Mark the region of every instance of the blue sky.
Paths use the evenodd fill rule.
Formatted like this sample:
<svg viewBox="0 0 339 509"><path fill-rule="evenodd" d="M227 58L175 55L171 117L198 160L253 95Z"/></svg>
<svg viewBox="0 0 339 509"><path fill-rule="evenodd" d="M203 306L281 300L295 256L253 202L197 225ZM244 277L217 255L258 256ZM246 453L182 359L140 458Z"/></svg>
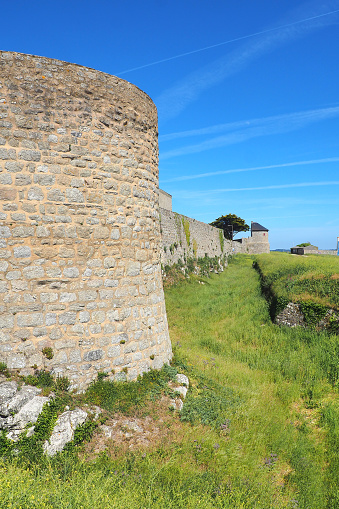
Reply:
<svg viewBox="0 0 339 509"><path fill-rule="evenodd" d="M270 230L271 249L288 247L308 240L322 248L335 248L339 225L339 0L284 1L260 0L156 0L130 1L98 0L94 2L73 0L52 2L17 0L1 5L0 49L46 56L80 64L120 76L141 88L155 101L159 113L160 186L173 195L173 210L208 223L223 214L234 213L248 221L258 221Z"/></svg>

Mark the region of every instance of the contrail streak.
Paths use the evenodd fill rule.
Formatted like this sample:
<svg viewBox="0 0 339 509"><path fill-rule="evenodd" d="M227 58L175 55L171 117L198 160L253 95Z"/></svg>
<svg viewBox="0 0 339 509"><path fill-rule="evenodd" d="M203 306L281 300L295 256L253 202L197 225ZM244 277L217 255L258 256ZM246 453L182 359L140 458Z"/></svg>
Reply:
<svg viewBox="0 0 339 509"><path fill-rule="evenodd" d="M307 165L325 163L339 162L339 157L331 157L333 158L328 158L312 160L301 161L286 163L277 164L273 165L252 167L248 168L243 168L224 170L213 172L209 172L193 175L188 175L160 181L164 183L189 180L220 175L232 173L236 173L253 171L289 167Z"/></svg>
<svg viewBox="0 0 339 509"><path fill-rule="evenodd" d="M285 28L291 27L301 23L313 20L334 14L339 12L339 9L331 11L322 14L306 18L287 24L243 36L212 45L201 48L187 52L163 59L146 64L116 73L116 76L118 76L131 72L149 67L173 60L201 52L218 47L236 42L254 37L265 34Z"/></svg>
<svg viewBox="0 0 339 509"><path fill-rule="evenodd" d="M330 186L335 186L339 185L339 181L325 181L321 182L308 182L289 184L282 184L266 186L255 187L245 188L232 188L216 189L208 191L198 192L192 193L195 197L199 197L226 192L236 192L264 190L280 189L295 188L307 187Z"/></svg>

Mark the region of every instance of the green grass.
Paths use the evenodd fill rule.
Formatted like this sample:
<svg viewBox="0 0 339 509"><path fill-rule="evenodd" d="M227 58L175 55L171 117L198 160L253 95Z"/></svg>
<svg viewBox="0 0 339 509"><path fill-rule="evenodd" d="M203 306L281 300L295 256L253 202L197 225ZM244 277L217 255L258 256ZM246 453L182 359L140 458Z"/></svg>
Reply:
<svg viewBox="0 0 339 509"><path fill-rule="evenodd" d="M271 323L267 302L261 294L259 275L252 267L253 257L242 255L235 258L223 274L213 276L202 285L195 282L184 282L166 290L166 304L174 355L173 368L151 373L134 383L111 384L103 379L97 381L83 397L83 401L101 405L108 412L120 412L130 415L151 412L155 419L159 398L166 390L167 382L177 371L188 374L191 386L181 416L171 416L175 432L171 439L145 451L121 452L117 447L111 455L103 453L94 460L83 452L78 456L73 448L53 458L26 462L20 458L3 458L0 468L0 508L136 508L183 508L332 509L339 508L338 480L339 476L339 406L337 394L339 337L309 330L280 328Z"/></svg>
<svg viewBox="0 0 339 509"><path fill-rule="evenodd" d="M283 253L258 255L255 259L255 266L260 273L263 290L271 304L272 319L285 307L288 302L294 302L299 303L305 316L306 323L314 325L325 316L328 309L339 310L339 257L314 255L308 256L293 256Z"/></svg>

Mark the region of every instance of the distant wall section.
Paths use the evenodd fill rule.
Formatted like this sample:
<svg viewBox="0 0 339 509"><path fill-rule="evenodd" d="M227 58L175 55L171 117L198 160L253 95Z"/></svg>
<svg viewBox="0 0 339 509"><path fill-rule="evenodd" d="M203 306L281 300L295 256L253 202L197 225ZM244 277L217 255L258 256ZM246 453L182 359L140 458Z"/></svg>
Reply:
<svg viewBox="0 0 339 509"><path fill-rule="evenodd" d="M172 195L160 189L159 190L159 207L167 210L172 211Z"/></svg>
<svg viewBox="0 0 339 509"><path fill-rule="evenodd" d="M161 249L161 261L162 265L171 265L178 262L179 259L184 262L187 258L197 258L206 256L213 257L217 256L220 257L231 255L232 250L231 242L224 239L222 230L218 229L207 224L177 213L160 207L160 223L162 244Z"/></svg>
<svg viewBox="0 0 339 509"><path fill-rule="evenodd" d="M246 254L259 254L270 253L270 247L268 235L268 232L252 232L252 236L247 238L243 238L238 241L233 241L232 246L233 250L233 254L238 254L242 253Z"/></svg>

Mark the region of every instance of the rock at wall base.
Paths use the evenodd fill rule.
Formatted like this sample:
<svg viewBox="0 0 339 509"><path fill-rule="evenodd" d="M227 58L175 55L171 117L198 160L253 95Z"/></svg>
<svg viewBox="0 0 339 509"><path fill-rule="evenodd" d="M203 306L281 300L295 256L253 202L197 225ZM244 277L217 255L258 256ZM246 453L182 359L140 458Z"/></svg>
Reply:
<svg viewBox="0 0 339 509"><path fill-rule="evenodd" d="M61 452L67 443L73 440L74 436L74 432L77 427L85 422L88 414L83 410L77 408L72 411L67 411L60 415L57 420L50 439L45 441L43 448L45 453L49 456L54 456L57 452Z"/></svg>
<svg viewBox="0 0 339 509"><path fill-rule="evenodd" d="M278 314L274 322L278 325L292 327L303 326L307 325L305 323L303 312L302 314L299 304L291 302L287 304L285 309Z"/></svg>

